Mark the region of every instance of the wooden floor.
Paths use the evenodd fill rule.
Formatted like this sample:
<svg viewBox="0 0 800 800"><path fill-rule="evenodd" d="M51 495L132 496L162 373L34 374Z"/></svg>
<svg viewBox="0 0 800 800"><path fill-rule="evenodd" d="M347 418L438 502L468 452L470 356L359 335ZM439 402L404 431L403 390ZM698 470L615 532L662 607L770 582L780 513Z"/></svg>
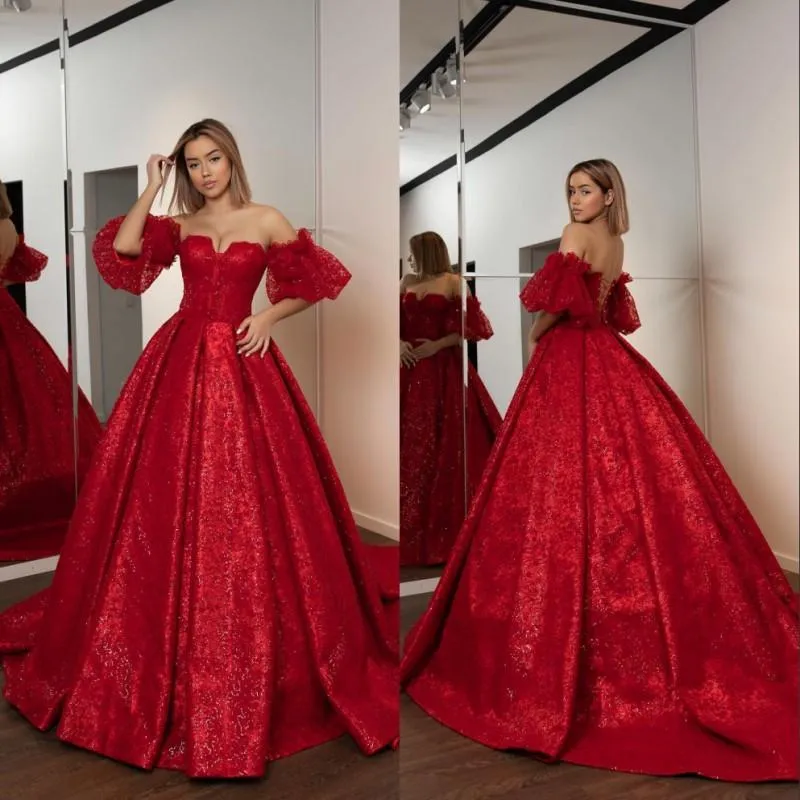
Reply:
<svg viewBox="0 0 800 800"><path fill-rule="evenodd" d="M265 779L241 781L200 781L187 779L183 774L166 770L142 771L59 742L52 733L44 734L36 730L4 701L0 701L0 800L132 800L137 797L158 800L175 800L182 798L266 798L274 800L400 800L398 784L399 752L385 752L369 758L363 756L350 738L346 737L274 763L269 768ZM52 572L0 583L0 611L49 585L52 579ZM366 533L362 537L371 544L397 544L382 537Z"/></svg>
<svg viewBox="0 0 800 800"><path fill-rule="evenodd" d="M434 721L404 695L401 701L400 796L404 800L583 800L798 800L798 786L788 783L758 784L731 784L697 778L654 778L567 765L547 765L526 756L495 751L465 738ZM417 595L401 599L401 636L405 635L427 606L431 595ZM798 588L797 576L789 576L794 588Z"/></svg>
<svg viewBox="0 0 800 800"><path fill-rule="evenodd" d="M564 765L545 765L527 757L494 751L465 739L429 718L405 696L402 701L401 751L365 758L348 737L274 763L263 780L235 781L190 781L180 773L158 770L148 773L60 743L53 735L37 732L8 705L0 701L0 800L103 800L205 798L268 798L272 800L500 800L717 800L797 800L797 787L789 784L728 784L692 778L659 779ZM46 573L0 584L0 610L48 585L52 576ZM401 600L401 622L404 635L429 602L431 595L416 595Z"/></svg>

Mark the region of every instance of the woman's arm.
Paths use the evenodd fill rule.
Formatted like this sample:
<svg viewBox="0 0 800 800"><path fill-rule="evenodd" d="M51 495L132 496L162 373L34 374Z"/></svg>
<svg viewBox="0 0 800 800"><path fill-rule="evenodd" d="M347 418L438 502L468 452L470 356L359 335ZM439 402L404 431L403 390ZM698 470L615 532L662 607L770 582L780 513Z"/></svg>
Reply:
<svg viewBox="0 0 800 800"><path fill-rule="evenodd" d="M152 155L147 163L148 185L126 216L114 240L114 250L120 255L133 258L140 256L142 251L142 240L146 221L158 193L163 183L162 171L164 166L168 163L167 157L160 155Z"/></svg>
<svg viewBox="0 0 800 800"><path fill-rule="evenodd" d="M581 223L570 223L564 228L560 242L559 251L564 254L573 253L580 258L585 258L585 233ZM528 337L529 352L532 352L539 339L566 315L563 313L555 314L547 312L540 312L530 329Z"/></svg>

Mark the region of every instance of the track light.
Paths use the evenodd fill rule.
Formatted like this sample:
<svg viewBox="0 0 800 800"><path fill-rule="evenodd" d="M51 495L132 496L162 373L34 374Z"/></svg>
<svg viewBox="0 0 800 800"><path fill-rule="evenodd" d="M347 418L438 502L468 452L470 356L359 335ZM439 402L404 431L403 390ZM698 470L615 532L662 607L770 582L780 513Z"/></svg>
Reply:
<svg viewBox="0 0 800 800"><path fill-rule="evenodd" d="M447 60L445 68L445 73L447 81L454 87L458 85L458 69L456 55L451 55Z"/></svg>
<svg viewBox="0 0 800 800"><path fill-rule="evenodd" d="M407 106L401 105L399 109L399 131L401 132L408 129L411 124L411 117L409 112Z"/></svg>
<svg viewBox="0 0 800 800"><path fill-rule="evenodd" d="M7 9L11 9L17 12L24 12L30 10L32 5L31 0L3 0L3 7Z"/></svg>
<svg viewBox="0 0 800 800"><path fill-rule="evenodd" d="M430 91L425 84L422 84L412 97L409 107L409 112L416 114L424 114L431 108L431 95Z"/></svg>
<svg viewBox="0 0 800 800"><path fill-rule="evenodd" d="M432 75L431 81L433 93L437 96L443 99L449 99L457 94L457 87L451 83L447 76L445 68L439 67Z"/></svg>

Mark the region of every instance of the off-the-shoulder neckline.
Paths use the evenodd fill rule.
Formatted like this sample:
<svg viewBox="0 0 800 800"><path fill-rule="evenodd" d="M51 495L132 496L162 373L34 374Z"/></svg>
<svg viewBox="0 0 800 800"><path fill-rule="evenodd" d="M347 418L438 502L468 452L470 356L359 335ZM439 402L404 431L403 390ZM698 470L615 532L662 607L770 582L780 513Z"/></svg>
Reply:
<svg viewBox="0 0 800 800"><path fill-rule="evenodd" d="M298 238L287 242L273 242L266 248L263 243L247 240L235 240L228 243L224 249L219 249L215 246L213 237L207 234L197 233L189 233L183 236L181 226L177 219L168 215L166 218L175 228L179 235L179 244L182 245L189 240L193 238L203 240L209 243L214 254L222 256L226 255L233 247L244 246L250 246L258 249L265 254L274 248L286 247L294 245L306 238L311 239L310 231L305 228L301 228L297 230Z"/></svg>

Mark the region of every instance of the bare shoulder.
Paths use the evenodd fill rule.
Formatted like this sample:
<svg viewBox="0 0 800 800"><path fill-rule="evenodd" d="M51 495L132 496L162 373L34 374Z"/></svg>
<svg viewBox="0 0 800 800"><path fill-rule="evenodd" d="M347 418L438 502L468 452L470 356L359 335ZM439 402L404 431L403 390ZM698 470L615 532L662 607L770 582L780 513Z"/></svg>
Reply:
<svg viewBox="0 0 800 800"><path fill-rule="evenodd" d="M458 273L452 272L447 275L446 284L447 288L453 295L460 296L462 289L462 281L461 277Z"/></svg>
<svg viewBox="0 0 800 800"><path fill-rule="evenodd" d="M251 207L267 244L287 242L297 238L297 232L285 215L278 209L272 206L252 203Z"/></svg>
<svg viewBox="0 0 800 800"><path fill-rule="evenodd" d="M570 222L563 230L559 250L563 253L573 253L580 258L585 257L590 236L587 225L575 222Z"/></svg>
<svg viewBox="0 0 800 800"><path fill-rule="evenodd" d="M401 278L399 286L399 290L401 294L405 292L408 288L414 284L415 280L415 276L410 273L405 273Z"/></svg>
<svg viewBox="0 0 800 800"><path fill-rule="evenodd" d="M569 222L564 228L562 232L562 239L567 238L574 240L586 241L589 235L588 226L586 224L578 222Z"/></svg>

